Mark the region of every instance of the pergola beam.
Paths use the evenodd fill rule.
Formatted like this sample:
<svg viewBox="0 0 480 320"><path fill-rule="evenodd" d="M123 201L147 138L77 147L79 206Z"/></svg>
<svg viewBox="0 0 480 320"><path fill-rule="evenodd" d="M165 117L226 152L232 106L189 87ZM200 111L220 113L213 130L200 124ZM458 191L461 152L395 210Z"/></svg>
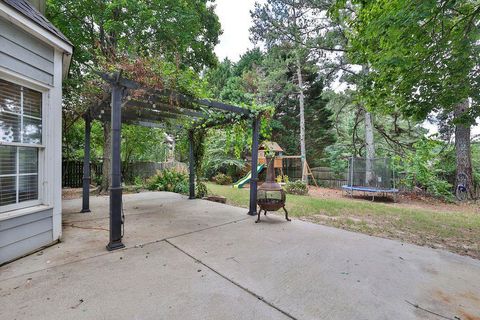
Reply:
<svg viewBox="0 0 480 320"><path fill-rule="evenodd" d="M239 114L248 115L251 113L250 110L227 104L219 102L207 100L208 99L202 99L198 100L194 100L192 101L196 102L201 105L211 107L219 110L231 112Z"/></svg>
<svg viewBox="0 0 480 320"><path fill-rule="evenodd" d="M232 112L233 113L245 115L248 115L252 112L250 110L236 106L223 103L206 99L197 99L178 93L172 93L172 96L177 100L181 102L186 103L199 104L197 105L208 107L222 111Z"/></svg>
<svg viewBox="0 0 480 320"><path fill-rule="evenodd" d="M178 119L180 118L176 115L169 114L165 113L159 114L138 114L135 112L131 112L131 110L126 110L126 113L122 114L122 122L124 123L130 121L143 121L152 122L156 121L160 122L164 122L168 119ZM107 120L110 118L111 114L110 112L105 112L97 119L101 119L103 121Z"/></svg>
<svg viewBox="0 0 480 320"><path fill-rule="evenodd" d="M153 102L149 100L151 102L146 102L135 100L130 100L124 105L127 107L140 108L143 110L157 110L171 113L175 114L189 116L191 117L202 118L207 116L203 113L186 109L180 107L176 107L157 101Z"/></svg>
<svg viewBox="0 0 480 320"><path fill-rule="evenodd" d="M155 119L168 118L177 119L181 117L181 115L171 113L152 109L137 109L130 107L129 108L125 107L123 110L124 114L128 117L133 117L137 116L140 120L141 119L147 120L151 118Z"/></svg>
<svg viewBox="0 0 480 320"><path fill-rule="evenodd" d="M131 125L141 126L144 127L153 128L166 129L167 127L168 126L164 123L153 122L149 121L135 120L125 120L127 121L123 121L123 123ZM182 127L184 126L176 125L175 124L175 128L180 129L184 128Z"/></svg>

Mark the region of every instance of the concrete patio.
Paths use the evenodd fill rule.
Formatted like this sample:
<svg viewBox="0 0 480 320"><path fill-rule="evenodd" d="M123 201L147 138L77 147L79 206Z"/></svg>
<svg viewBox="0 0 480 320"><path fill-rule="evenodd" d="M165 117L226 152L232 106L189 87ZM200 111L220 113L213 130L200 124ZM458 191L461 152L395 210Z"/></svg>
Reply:
<svg viewBox="0 0 480 320"><path fill-rule="evenodd" d="M108 197L92 197L91 202L92 214L77 213L81 207L81 199L64 201L63 242L39 252L0 267L0 319L403 319L480 319L480 261L450 253L294 220L288 224L281 216L269 215L257 225L244 209L201 200L191 200L176 194L159 192L124 195L124 210L126 217L124 242L127 248L109 253L104 247L108 242Z"/></svg>

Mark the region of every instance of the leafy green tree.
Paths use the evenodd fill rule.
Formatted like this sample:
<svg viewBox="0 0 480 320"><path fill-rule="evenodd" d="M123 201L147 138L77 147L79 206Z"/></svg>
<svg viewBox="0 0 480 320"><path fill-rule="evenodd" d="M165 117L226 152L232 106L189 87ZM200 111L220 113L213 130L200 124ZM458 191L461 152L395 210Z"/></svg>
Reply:
<svg viewBox="0 0 480 320"><path fill-rule="evenodd" d="M260 87L262 62L264 58L263 54L257 47L244 53L236 64L227 59L220 63L217 67L208 69L205 78L209 89L213 98L228 102L239 104L249 104L267 102L260 99L259 93Z"/></svg>
<svg viewBox="0 0 480 320"><path fill-rule="evenodd" d="M431 195L443 198L450 201L453 199L451 189L452 185L445 178L446 172L444 164L445 158L449 154L448 149L445 149L444 143L437 140L424 138L415 143L415 150L407 153L403 158L396 157L397 169L401 175L400 183L412 189L418 188L427 192Z"/></svg>
<svg viewBox="0 0 480 320"><path fill-rule="evenodd" d="M359 0L350 2L340 0L343 12L354 10L356 14L347 22L353 31L349 34L350 58L357 63L369 65L370 71L361 89L361 93L369 107L386 112L399 110L406 115L422 121L432 112L451 113L455 127L455 136L457 172L467 174L468 190L473 191L470 138L470 128L479 114L479 94L478 87L480 80L478 69L480 54L478 19L480 15L480 3L475 0L458 1L412 0Z"/></svg>
<svg viewBox="0 0 480 320"><path fill-rule="evenodd" d="M206 144L209 145L205 153L204 166L205 174L207 178L211 178L220 172L228 175L236 180L240 177L245 167L245 161L237 156L234 149L231 145L229 147L228 139L225 130L217 129L219 130L213 130L207 134Z"/></svg>
<svg viewBox="0 0 480 320"><path fill-rule="evenodd" d="M310 54L311 46L321 35L324 26L318 23L318 18L324 13L318 7L312 6L310 1L302 0L268 0L262 4L256 3L254 9L251 13L253 20L253 24L251 31L253 40L265 43L267 49L277 46L283 46L293 53L296 69L296 74L295 81L298 93L300 135L299 135L302 164L302 181L306 181L307 178L305 166L306 155L305 134L305 89L304 80L302 72L306 57Z"/></svg>
<svg viewBox="0 0 480 320"><path fill-rule="evenodd" d="M272 130L272 139L280 144L288 154L295 155L300 150L299 139L299 109L297 97L298 93L296 86L290 79L296 75L295 57L282 48L272 46L267 53L263 53L258 49L252 49L244 54L236 64L226 61L222 62L219 67L208 71L206 78L212 92L216 92L216 98L236 103L250 103L254 101L275 105L275 112L270 121L270 126ZM305 77L305 112L307 116L305 120L306 124L306 143L313 148L308 148L307 157L310 165L320 165L324 148L333 141L331 129L330 111L326 107L327 101L322 97L323 85L323 80L316 71L317 69L313 61L309 61L302 72ZM227 79L225 75L231 76Z"/></svg>
<svg viewBox="0 0 480 320"><path fill-rule="evenodd" d="M347 158L353 156L366 158L365 126L360 125L363 123L365 114L362 109L358 107L359 102L357 100L358 92L350 90L337 93L328 89L323 95L328 99L327 108L332 113L331 120L333 124L336 142L326 147L325 151L330 167L338 173L344 173L347 167ZM390 114L372 113L375 117L374 128L374 138L377 157L392 157L397 155L401 158L414 151L416 142L424 137L428 131L422 127L422 122L407 119L398 112L394 112Z"/></svg>
<svg viewBox="0 0 480 320"><path fill-rule="evenodd" d="M225 60L221 62L214 68L210 68L207 70L205 78L209 89L213 98L218 99L222 96L222 92L227 85L227 83L233 76L233 63L229 59L225 59Z"/></svg>
<svg viewBox="0 0 480 320"><path fill-rule="evenodd" d="M217 60L212 48L219 42L220 24L213 7L208 0L190 0L186 1L168 0L154 0L146 2L141 0L126 1L122 0L88 0L82 1L66 0L47 0L47 16L73 43L75 48L71 70L71 76L65 87L64 118L64 136L68 137L67 131L79 120L83 111L98 101L106 89L92 80L96 76L92 71L98 70L103 71L113 65L123 65L141 75L146 62L151 64L153 73L160 73L168 79L170 87L189 87L189 82L198 81L198 72L206 66L214 66ZM104 171L103 189L107 189L109 185L108 179L110 146L109 139L109 122L104 122ZM149 80L160 82L157 76ZM133 56L135 65L130 62ZM196 72L192 78L192 70Z"/></svg>

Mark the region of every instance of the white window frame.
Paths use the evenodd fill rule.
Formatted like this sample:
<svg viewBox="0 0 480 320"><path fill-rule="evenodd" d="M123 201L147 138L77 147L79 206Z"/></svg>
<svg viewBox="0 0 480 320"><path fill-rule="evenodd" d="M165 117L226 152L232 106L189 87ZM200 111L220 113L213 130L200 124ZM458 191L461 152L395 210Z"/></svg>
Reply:
<svg viewBox="0 0 480 320"><path fill-rule="evenodd" d="M17 77L9 73L5 73L0 70L0 79L42 93L42 142L40 145L36 145L13 142L6 142L0 141L0 146L27 147L32 147L37 148L38 152L38 196L36 200L31 200L3 206L0 206L0 219L4 213L12 211L40 205L46 204L44 195L45 195L44 189L45 181L45 152L48 145L47 139L48 123L46 117L48 112L49 100L49 95L51 87L39 84L28 80L23 77Z"/></svg>

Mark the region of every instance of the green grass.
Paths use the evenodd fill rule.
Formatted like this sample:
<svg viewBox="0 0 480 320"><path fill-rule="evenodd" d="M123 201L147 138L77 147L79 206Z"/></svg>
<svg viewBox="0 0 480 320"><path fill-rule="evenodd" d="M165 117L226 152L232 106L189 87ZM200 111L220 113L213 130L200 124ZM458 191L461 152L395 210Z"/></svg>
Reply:
<svg viewBox="0 0 480 320"><path fill-rule="evenodd" d="M397 239L422 245L444 248L455 252L480 258L480 213L467 211L461 212L436 211L427 209L420 209L392 204L375 203L365 200L354 200L346 198L324 198L308 196L287 195L287 209L290 215L317 223L323 224L363 233ZM235 206L248 207L249 199L249 189L236 189L229 186L224 186L208 183L207 186L210 193L227 197L227 202Z"/></svg>

